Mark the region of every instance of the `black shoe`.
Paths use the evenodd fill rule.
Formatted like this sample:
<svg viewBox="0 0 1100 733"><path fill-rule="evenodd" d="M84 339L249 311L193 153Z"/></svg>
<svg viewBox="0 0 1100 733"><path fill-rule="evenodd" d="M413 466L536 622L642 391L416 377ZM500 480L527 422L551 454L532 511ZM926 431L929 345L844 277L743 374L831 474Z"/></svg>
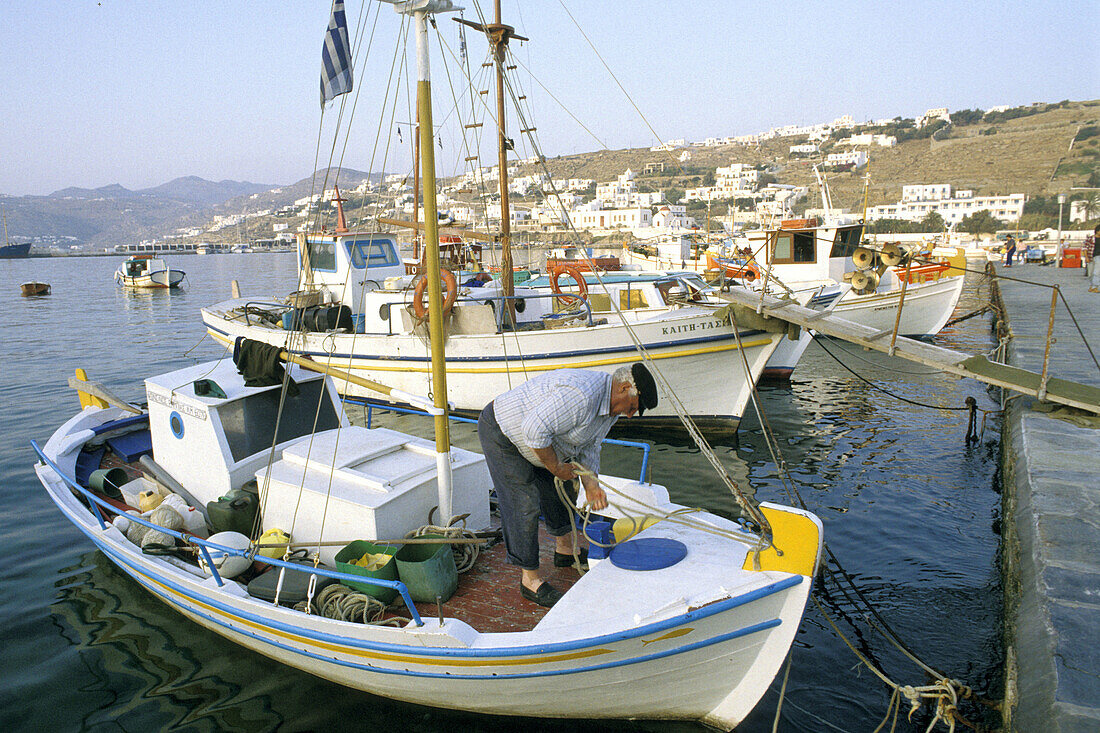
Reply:
<svg viewBox="0 0 1100 733"><path fill-rule="evenodd" d="M532 591L521 583L521 595L526 599L548 608L552 607L556 602L562 598L563 594L549 583L544 581L539 587L537 591Z"/></svg>
<svg viewBox="0 0 1100 733"><path fill-rule="evenodd" d="M554 557L554 567L571 567L575 565L574 555L570 553L560 553L555 550ZM586 548L581 548L577 554L577 559L582 568L586 568L588 555Z"/></svg>

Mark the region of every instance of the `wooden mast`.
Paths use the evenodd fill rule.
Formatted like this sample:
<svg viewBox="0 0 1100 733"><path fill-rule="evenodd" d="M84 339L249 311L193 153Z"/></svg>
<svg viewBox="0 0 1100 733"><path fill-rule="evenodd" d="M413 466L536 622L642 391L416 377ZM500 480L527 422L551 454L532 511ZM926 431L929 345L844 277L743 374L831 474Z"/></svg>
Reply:
<svg viewBox="0 0 1100 733"><path fill-rule="evenodd" d="M424 259L429 298L429 318L428 322L432 361L432 391L434 407L433 413L436 455L439 510L446 523L452 516L452 485L443 321L442 312L443 297L440 274L440 260L436 189L428 42L427 17L430 13L452 11L454 6L449 0L415 0L404 4L399 11L411 15L415 21L418 78L417 85L417 122L419 127L420 157L424 190Z"/></svg>
<svg viewBox="0 0 1100 733"><path fill-rule="evenodd" d="M516 34L513 27L501 23L501 0L494 0L494 24L481 24L459 18L453 20L485 33L492 44L496 74L499 184L501 211L501 224L500 239L502 247L501 272L502 292L506 299L506 321L511 324L515 323L514 304L513 261L511 247L510 210L507 169L507 153L513 146L506 133L504 94L504 70L506 49L510 39L529 40Z"/></svg>

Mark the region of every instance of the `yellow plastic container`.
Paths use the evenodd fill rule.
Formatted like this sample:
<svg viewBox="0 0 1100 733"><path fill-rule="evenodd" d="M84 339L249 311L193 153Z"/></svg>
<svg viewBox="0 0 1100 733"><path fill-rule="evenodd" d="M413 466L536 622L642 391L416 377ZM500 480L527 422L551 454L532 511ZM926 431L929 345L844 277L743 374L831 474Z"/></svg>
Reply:
<svg viewBox="0 0 1100 733"><path fill-rule="evenodd" d="M165 497L153 490L145 490L139 496L139 508L142 513L149 511L158 507Z"/></svg>
<svg viewBox="0 0 1100 733"><path fill-rule="evenodd" d="M279 528L275 527L263 532L257 544L285 544L290 542L290 535ZM274 559L281 559L284 555L286 551L287 547L264 547L259 550L257 554Z"/></svg>

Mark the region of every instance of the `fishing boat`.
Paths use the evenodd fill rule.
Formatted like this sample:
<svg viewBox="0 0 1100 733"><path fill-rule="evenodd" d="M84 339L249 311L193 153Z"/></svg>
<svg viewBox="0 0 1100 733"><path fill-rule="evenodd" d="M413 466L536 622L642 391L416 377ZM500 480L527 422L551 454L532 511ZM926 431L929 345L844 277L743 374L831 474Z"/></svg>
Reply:
<svg viewBox="0 0 1100 733"><path fill-rule="evenodd" d="M281 662L346 686L413 703L499 715L595 719L684 719L732 729L751 711L772 682L790 649L806 605L822 547L822 522L810 512L748 500L726 476L744 513L738 522L671 502L668 490L645 480L600 476L613 504L599 519L580 507L592 545L589 568L549 611L520 601L514 569L501 568L502 546L489 547L458 581L452 545L481 546L494 535L484 457L450 446L447 356L436 229L426 226L427 334L434 378L431 398L401 395L432 415L435 443L387 429L352 426L343 410L336 384L347 381L392 396L393 389L334 368L327 362L276 349L275 356L288 364L281 376L262 379L248 365L269 362L270 347L244 340L235 343L234 359L198 364L146 379L143 409L78 375L72 382L85 408L59 428L38 453L37 475L57 508L121 569L155 597L213 632ZM427 44L429 14L452 10L449 0L422 0L398 5L416 24L422 149L433 150ZM348 47L342 2L336 1L329 29L338 46ZM330 599L353 589L366 610L347 617ZM434 159L427 153L422 162L427 189L433 191Z"/></svg>
<svg viewBox="0 0 1100 733"><path fill-rule="evenodd" d="M125 260L117 269L114 276L116 282L124 287L131 288L155 289L162 288L179 288L185 276L185 271L170 268L163 259L150 255L133 255Z"/></svg>
<svg viewBox="0 0 1100 733"><path fill-rule="evenodd" d="M21 283L20 289L23 296L36 296L49 295L51 291L50 284L36 281Z"/></svg>
<svg viewBox="0 0 1100 733"><path fill-rule="evenodd" d="M862 243L863 225L861 220L838 217L824 223L815 218L779 221L778 226L743 234L709 256L713 267L753 288L765 287L762 283L773 279L795 292L819 287L824 283L844 287L845 291L832 314L864 326L892 331L898 323L900 336L927 337L937 334L950 318L959 300L964 282L965 253L948 258L910 250L896 242L873 246Z"/></svg>
<svg viewBox="0 0 1100 733"><path fill-rule="evenodd" d="M723 302L705 297L634 299L621 288L605 289L603 281L586 293L576 278L558 276L549 290L527 288L508 277L498 279L499 288L462 289L462 273L443 271L448 293L445 306L449 395L459 413L477 414L494 396L539 373L564 367L595 369L611 373L635 360L639 348L653 360L699 425L712 432L735 432L757 380L786 329L746 313L733 313ZM391 383L400 393L421 394L432 390L431 352L427 349L423 321L428 280L414 276L406 280L400 268L415 269L401 259L396 238L367 227L349 232L338 192L330 199L337 204L337 226L324 229L316 222L312 231L299 237L299 288L286 299L233 298L201 309L208 334L228 347L241 337L280 346L295 354L332 360L338 366L366 379ZM500 245L502 273L513 272L507 178L509 144L499 121L501 232L495 236L463 234L463 240L477 236ZM650 427L681 427L681 420L664 400L641 419ZM428 222L439 228L438 216L425 214L424 223L379 219L375 224L424 230ZM340 389L350 396L381 402L378 396L341 382ZM494 42L505 45L513 30L503 25ZM503 107L504 83L498 79L498 107ZM302 307L303 297L317 301Z"/></svg>

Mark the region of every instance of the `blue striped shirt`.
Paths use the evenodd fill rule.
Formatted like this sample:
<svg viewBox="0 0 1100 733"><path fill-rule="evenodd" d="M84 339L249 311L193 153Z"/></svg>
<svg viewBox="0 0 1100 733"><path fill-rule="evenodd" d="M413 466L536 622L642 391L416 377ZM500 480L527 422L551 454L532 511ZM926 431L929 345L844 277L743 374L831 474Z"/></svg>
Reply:
<svg viewBox="0 0 1100 733"><path fill-rule="evenodd" d="M552 446L560 461L576 460L596 473L599 469L601 443L619 416L610 414L611 374L588 370L560 369L542 374L498 396L493 402L496 419L501 430L532 464L542 467L543 463L533 450Z"/></svg>

